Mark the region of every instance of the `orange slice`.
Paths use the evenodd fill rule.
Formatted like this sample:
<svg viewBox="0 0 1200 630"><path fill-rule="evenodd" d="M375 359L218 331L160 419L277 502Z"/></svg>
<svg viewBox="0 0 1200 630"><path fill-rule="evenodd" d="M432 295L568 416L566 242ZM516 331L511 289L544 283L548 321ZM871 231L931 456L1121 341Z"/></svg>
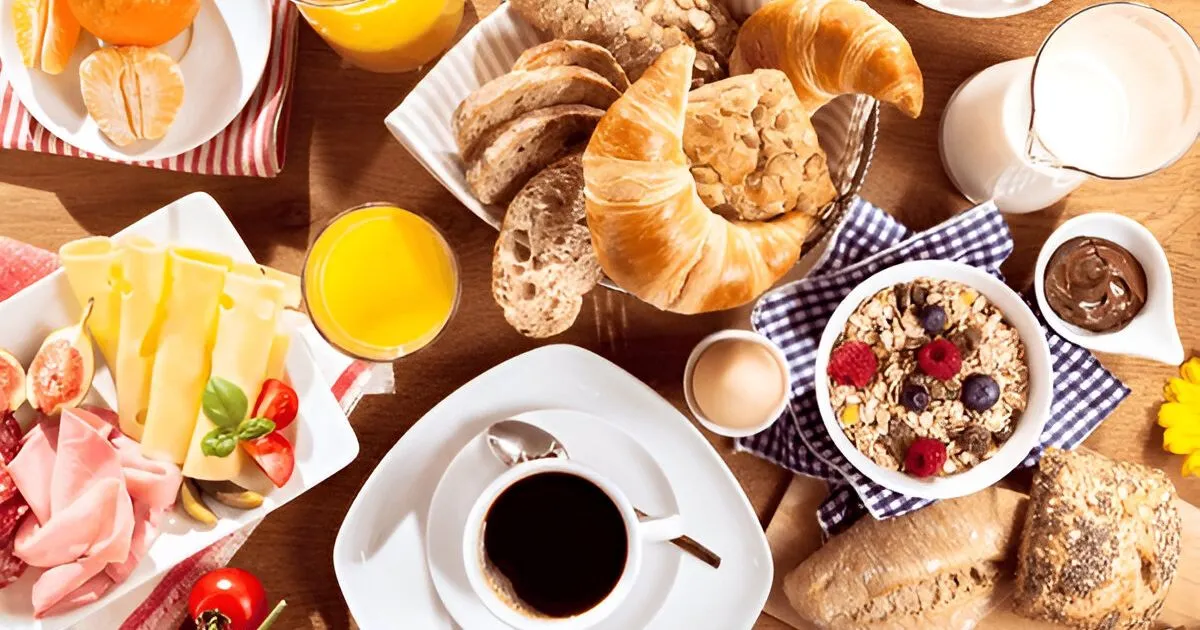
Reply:
<svg viewBox="0 0 1200 630"><path fill-rule="evenodd" d="M171 40L192 24L199 10L201 0L70 0L70 6L84 28L108 44L120 45L157 46Z"/></svg>
<svg viewBox="0 0 1200 630"><path fill-rule="evenodd" d="M17 43L24 63L27 67L41 70L50 74L59 74L64 70L78 41L80 25L73 15L67 0L15 0L12 9Z"/></svg>
<svg viewBox="0 0 1200 630"><path fill-rule="evenodd" d="M81 90L86 108L101 130L115 145L124 146L141 139L158 139L164 136L174 121L183 102L184 86L182 74L178 65L170 56L152 49L132 46L128 47L106 47L96 50L83 61L80 67Z"/></svg>

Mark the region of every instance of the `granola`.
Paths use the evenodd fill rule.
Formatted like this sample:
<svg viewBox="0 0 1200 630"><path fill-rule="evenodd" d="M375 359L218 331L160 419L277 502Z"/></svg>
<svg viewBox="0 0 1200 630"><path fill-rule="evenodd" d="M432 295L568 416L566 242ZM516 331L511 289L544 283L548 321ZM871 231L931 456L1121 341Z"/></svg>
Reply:
<svg viewBox="0 0 1200 630"><path fill-rule="evenodd" d="M949 475L963 472L992 457L1012 434L1027 404L1029 379L1024 346L1017 330L1005 320L1003 313L982 294L958 282L921 278L880 291L859 305L849 318L830 358L830 402L842 429L858 450L887 470L903 470L916 476ZM927 458L931 439L944 446L944 457ZM915 441L922 447L909 452Z"/></svg>

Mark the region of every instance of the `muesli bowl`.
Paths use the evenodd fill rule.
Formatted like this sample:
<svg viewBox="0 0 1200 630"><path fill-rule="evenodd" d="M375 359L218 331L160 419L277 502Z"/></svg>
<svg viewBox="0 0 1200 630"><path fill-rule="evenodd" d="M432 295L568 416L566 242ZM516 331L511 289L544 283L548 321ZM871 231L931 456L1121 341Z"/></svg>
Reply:
<svg viewBox="0 0 1200 630"><path fill-rule="evenodd" d="M828 434L849 465L879 485L909 496L931 499L946 499L972 494L995 484L1017 467L1037 444L1049 416L1053 390L1052 362L1048 345L1036 316L1018 295L998 279L978 268L951 261L913 261L882 270L861 283L842 300L827 324L818 347L814 378L818 407ZM847 341L867 344L876 355L877 369L868 381L840 385L829 374L831 354ZM946 452L945 464L929 477L910 474L902 455L920 438L941 442ZM928 333L921 317L926 306L942 305L943 332ZM874 318L886 323L898 318L889 334L861 334ZM944 374L940 366L954 364L946 355L958 355L958 368ZM919 395L911 395L910 388L925 389L924 407ZM982 388L976 380L980 374L993 382ZM913 299L911 287L920 287L926 294ZM833 361L840 367L847 364L845 353ZM847 333L852 316L855 322L853 339ZM978 449L963 447L964 442L985 445ZM859 390L857 402L848 389ZM844 413L852 403L855 413ZM950 344L955 350L943 352Z"/></svg>

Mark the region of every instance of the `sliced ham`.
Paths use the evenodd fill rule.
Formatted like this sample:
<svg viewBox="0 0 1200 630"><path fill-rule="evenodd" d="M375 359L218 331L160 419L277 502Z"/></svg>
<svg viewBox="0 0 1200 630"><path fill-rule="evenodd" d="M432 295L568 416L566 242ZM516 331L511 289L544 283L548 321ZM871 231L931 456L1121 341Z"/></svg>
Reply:
<svg viewBox="0 0 1200 630"><path fill-rule="evenodd" d="M115 584L127 578L144 556L157 536L159 520L173 505L182 477L176 466L142 458L135 442L120 434L109 421L89 410L65 409L57 428L40 423L29 432L19 453L9 465L9 475L30 506L33 517L24 520L16 534L14 555L33 566L47 569L33 586L33 602L36 616L55 614L94 602Z"/></svg>

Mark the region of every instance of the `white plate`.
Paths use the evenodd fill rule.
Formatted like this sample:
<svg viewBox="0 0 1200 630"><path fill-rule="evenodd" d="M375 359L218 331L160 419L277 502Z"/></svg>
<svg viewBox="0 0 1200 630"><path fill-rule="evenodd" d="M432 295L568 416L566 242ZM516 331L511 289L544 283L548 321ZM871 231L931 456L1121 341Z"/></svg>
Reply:
<svg viewBox="0 0 1200 630"><path fill-rule="evenodd" d="M96 38L84 31L66 69L59 76L28 69L23 64L15 41L12 8L15 0L0 0L0 55L5 75L22 104L38 122L54 135L71 145L98 156L121 161L138 161L168 158L188 151L210 140L229 125L245 106L262 77L272 42L272 17L270 0L204 0L192 28L161 48L179 60L185 86L184 101L175 121L164 138L156 141L140 141L121 148L112 144L89 116L82 100L78 72L81 61L99 46Z"/></svg>
<svg viewBox="0 0 1200 630"><path fill-rule="evenodd" d="M772 583L773 564L762 528L741 487L715 451L692 424L671 405L643 383L601 357L577 347L558 345L540 348L510 360L477 377L434 407L394 446L365 483L346 516L334 547L334 566L341 590L356 621L365 630L399 628L443 629L457 627L438 596L427 566L426 539L430 504L438 478L464 446L494 421L540 409L571 409L604 418L639 442L652 454L674 490L680 512L688 517L688 533L722 556L722 567L716 571L698 562L681 562L677 578L657 617L644 628L659 630L690 628L750 629L758 618Z"/></svg>
<svg viewBox="0 0 1200 630"><path fill-rule="evenodd" d="M471 508L490 483L507 469L490 451L484 432L479 434L461 450L442 477L430 505L427 532L427 549L430 572L441 599L460 626L474 630L503 630L507 627L488 611L471 589L463 562L463 535ZM679 513L678 505L668 479L649 452L628 434L602 418L571 410L545 410L521 414L515 418L541 427L556 437L573 459L600 473L620 487L635 506L655 518ZM656 543L645 546L642 569L633 590L617 611L597 626L595 630L623 630L646 627L658 612L671 590L680 567L683 552L668 543ZM687 562L700 562L690 556Z"/></svg>
<svg viewBox="0 0 1200 630"><path fill-rule="evenodd" d="M30 591L41 571L30 568L16 584L0 592L0 628L7 630L59 630L80 622L123 595L227 535L262 518L348 465L358 455L358 441L343 411L334 398L306 344L315 335L304 329L294 332L286 367L301 401L293 442L296 448L296 470L287 486L267 493L262 507L241 512L218 504L212 507L221 519L212 530L200 529L178 507L165 521L162 534L131 576L95 603L61 615L39 620L33 618ZM0 304L0 345L28 364L47 332L76 322L80 312L63 271L58 270ZM252 262L254 258L222 210L209 195L196 192L144 218L120 233L142 235L156 240L189 245L229 255L241 261ZM110 406L115 405L115 391L109 371L101 365L94 383L94 392Z"/></svg>
<svg viewBox="0 0 1200 630"><path fill-rule="evenodd" d="M936 11L955 16L978 19L986 19L1007 17L1022 14L1039 8L1048 4L1053 0L915 0L920 4Z"/></svg>
<svg viewBox="0 0 1200 630"><path fill-rule="evenodd" d="M1053 394L1053 363L1043 328L1029 307L1012 289L995 277L979 268L957 262L942 260L922 260L904 263L885 269L866 279L845 297L830 317L819 343L814 370L817 402L825 428L838 449L854 470L828 461L848 477L861 473L883 487L908 496L929 499L948 499L973 494L997 483L1022 462L1039 442L1049 416ZM1029 375L1029 388L1027 406L1011 436L991 458L964 472L943 477L919 478L879 466L858 450L844 432L834 414L830 400L827 370L829 355L854 310L864 301L879 291L918 278L932 278L957 282L974 289L991 301L1018 332L1025 346Z"/></svg>

